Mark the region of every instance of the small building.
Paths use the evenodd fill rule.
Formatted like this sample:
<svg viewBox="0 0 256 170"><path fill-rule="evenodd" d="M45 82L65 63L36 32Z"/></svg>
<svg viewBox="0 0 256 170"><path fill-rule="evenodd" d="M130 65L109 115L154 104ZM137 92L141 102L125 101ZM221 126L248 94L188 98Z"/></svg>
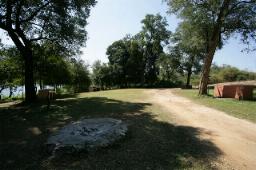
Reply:
<svg viewBox="0 0 256 170"><path fill-rule="evenodd" d="M49 100L47 99L51 100L55 99L56 95L56 92L54 90L50 89L42 89L44 90L39 90L37 95L39 100Z"/></svg>
<svg viewBox="0 0 256 170"><path fill-rule="evenodd" d="M216 84L214 87L214 97L225 98L234 98L240 100L252 100L254 96L253 95L253 91L256 87L255 85L243 84L235 84L233 83L229 84L223 83L224 84L220 83L221 84Z"/></svg>

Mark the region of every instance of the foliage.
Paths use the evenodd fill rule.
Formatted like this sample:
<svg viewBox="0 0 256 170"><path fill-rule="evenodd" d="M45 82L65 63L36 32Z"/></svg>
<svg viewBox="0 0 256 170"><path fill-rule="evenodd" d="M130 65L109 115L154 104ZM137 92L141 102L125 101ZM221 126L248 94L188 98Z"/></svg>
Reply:
<svg viewBox="0 0 256 170"><path fill-rule="evenodd" d="M93 63L92 68L92 73L91 75L92 85L97 86L101 86L101 80L100 73L102 65L100 60L97 60Z"/></svg>
<svg viewBox="0 0 256 170"><path fill-rule="evenodd" d="M180 60L179 55L177 55L174 53L169 54L165 54L163 53L159 58L157 61L157 66L159 69L159 80L168 81L174 81L174 82L178 80L180 65Z"/></svg>
<svg viewBox="0 0 256 170"><path fill-rule="evenodd" d="M36 58L35 69L35 75L37 82L40 86L40 88L44 88L44 86L48 85L56 87L65 85L73 89L75 92L88 91L89 86L91 81L89 75L88 66L78 57L71 57L66 51L62 51L62 48L50 42L46 42L41 45L35 46L33 50L35 54Z"/></svg>
<svg viewBox="0 0 256 170"><path fill-rule="evenodd" d="M18 49L24 60L25 65L24 69L26 100L27 102L31 102L35 101L36 95L34 84L34 71L33 62L35 58L33 51L33 46L36 44L42 44L47 40L57 45L62 48L62 51L68 51L72 55L76 54L81 46L84 46L87 38L87 33L85 28L91 7L95 5L96 1L94 0L67 0L62 2L54 0L43 0L41 1L37 0L33 1L17 0L0 0L0 28L6 32Z"/></svg>
<svg viewBox="0 0 256 170"><path fill-rule="evenodd" d="M54 44L47 42L45 42L45 43L39 46L39 45L34 47L33 51L34 51L36 61L34 71L35 69L35 79L38 84L39 84L41 89L43 88L44 84L47 85L51 85L53 86L66 84L70 84L72 78L71 67L69 59L67 54L63 53L60 48Z"/></svg>
<svg viewBox="0 0 256 170"><path fill-rule="evenodd" d="M10 48L3 48L1 52L0 59L0 95L2 91L7 88L10 90L10 97L11 97L13 90L17 88L17 86L19 86L24 83L22 82L24 81L22 76L23 70L24 67L19 54L16 48Z"/></svg>
<svg viewBox="0 0 256 170"><path fill-rule="evenodd" d="M92 75L92 80L94 85L100 87L102 89L104 89L109 88L114 86L116 81L114 79L112 72L113 68L107 64L105 63L102 64L100 61L95 61L92 67L93 72Z"/></svg>
<svg viewBox="0 0 256 170"><path fill-rule="evenodd" d="M91 83L91 81L89 75L88 65L85 64L83 60L79 59L73 59L71 60L72 72L72 79L71 84L73 85L75 92L81 92L88 91L89 87Z"/></svg>
<svg viewBox="0 0 256 170"><path fill-rule="evenodd" d="M112 69L112 76L115 81L113 82L117 85L121 87L126 87L131 85L142 84L143 84L144 80L144 76L145 62L143 52L143 50L139 41L134 38L126 37L123 39L115 42L111 45L109 46L107 50L107 54L109 59L109 64Z"/></svg>
<svg viewBox="0 0 256 170"><path fill-rule="evenodd" d="M113 84L119 87L132 87L136 86L153 87L153 86L170 87L180 84L183 74L187 73L189 81L191 75L199 72L201 68L202 57L205 49L203 38L190 35L191 29L189 24L180 25L173 35L167 28L168 25L166 19L157 14L158 15L146 15L145 19L142 20L142 30L134 36L129 35L124 38L113 43L107 49L107 54L109 61L108 66L111 71L111 79ZM99 74L98 69L93 70L94 74ZM171 41L173 44L169 45ZM95 64L95 68L97 68Z"/></svg>
<svg viewBox="0 0 256 170"><path fill-rule="evenodd" d="M256 73L242 70L239 70L238 68L227 65L220 66L214 65L213 65L211 70L210 79L210 83L212 84L224 82L242 81L251 80L255 80L256 78Z"/></svg>
<svg viewBox="0 0 256 170"><path fill-rule="evenodd" d="M60 52L54 44L45 44L40 46L35 46L33 50L35 53L36 60L35 65L35 78L36 82L40 85L40 90L48 86L53 86L57 90L56 88L64 85L69 86L77 92L84 91L88 91L90 81L88 67L83 61L77 58L70 59L69 57L63 56L64 52ZM8 88L11 94L16 88L24 85L24 80L22 75L24 74L24 63L20 55L18 50L14 47L10 47L8 48L3 48L1 52L0 59L0 92L5 89Z"/></svg>
<svg viewBox="0 0 256 170"><path fill-rule="evenodd" d="M201 34L206 44L205 64L202 71L202 75L201 79L200 84L199 94L207 94L207 87L210 70L214 55L217 47L222 47L225 41L230 37L235 34L240 34L244 43L249 44L249 42L256 42L256 36L255 32L256 28L256 5L255 0L241 1L243 0L221 0L211 1L205 0L199 1L187 0L166 0L170 8L169 12L175 14L182 19L182 23L188 23L194 30L198 30L200 36Z"/></svg>
<svg viewBox="0 0 256 170"><path fill-rule="evenodd" d="M164 48L169 42L171 32L166 29L168 25L166 19L158 14L156 15L146 15L142 22L142 29L139 33L134 36L127 36L120 40L116 41L109 46L106 53L109 59L109 63L102 66L96 62L93 67L93 73L95 81L99 84L103 83L101 78L101 82L99 77L105 77L102 75L104 75L110 78L106 79L112 81L112 86L125 87L152 86L157 85L161 80L166 81L165 74L165 68L169 67L164 62L165 58L160 56L165 56ZM171 59L170 63L172 64L171 69L175 70L173 64L175 63L175 59ZM170 76L167 81L173 81ZM170 70L167 70L168 74L171 76ZM160 70L161 66L161 75L159 76ZM105 68L105 71L99 71ZM111 83L106 83L110 85Z"/></svg>
<svg viewBox="0 0 256 170"><path fill-rule="evenodd" d="M112 75L115 79L116 81L115 83L120 86L127 86L127 65L126 67L129 56L129 53L126 40L120 40L115 42L107 48L107 52L106 53L108 57L109 61L109 64L112 66L113 70Z"/></svg>
<svg viewBox="0 0 256 170"><path fill-rule="evenodd" d="M128 40L128 45L129 57L126 64L127 68L127 81L131 84L135 86L137 86L143 84L144 84L145 78L144 79L145 62L145 58L143 54L143 49L139 41L134 38L129 41Z"/></svg>
<svg viewBox="0 0 256 170"><path fill-rule="evenodd" d="M209 83L212 84L227 82L243 81L256 80L256 73L244 70L241 70L235 67L229 65L225 65L219 66L215 64L213 64L211 70L210 76L209 79ZM198 74L194 74L191 78L192 84L195 86L197 86L200 80L200 75Z"/></svg>
<svg viewBox="0 0 256 170"><path fill-rule="evenodd" d="M168 43L171 32L167 29L168 23L167 25L167 20L160 15L158 14L156 15L146 15L145 19L141 20L143 25L142 30L140 34L143 44L145 60L146 61L145 66L145 80L147 84L153 85L157 80L158 69L156 66L156 62L157 60L164 51L163 50L164 45Z"/></svg>
<svg viewBox="0 0 256 170"><path fill-rule="evenodd" d="M202 63L206 50L205 39L200 33L197 29L192 26L187 22L182 22L178 27L175 32L172 36L172 41L174 45L171 49L176 55L180 55L180 66L182 67L183 73L187 74L186 86L190 86L190 81L192 74L196 74L200 72L201 71Z"/></svg>
<svg viewBox="0 0 256 170"><path fill-rule="evenodd" d="M15 44L17 43L14 39L10 32L15 33L18 38L22 38L18 42L23 42L26 47L28 42L41 42L45 40L49 40L56 43L64 48L73 49L77 48L85 43L86 37L86 32L85 27L87 23L86 19L88 18L91 7L95 5L96 1L94 0L68 0L61 2L52 0L34 1L14 0L7 1L1 0L0 2L1 10L0 14L1 18L0 23L0 28L4 30L9 31L8 33L13 40Z"/></svg>
<svg viewBox="0 0 256 170"><path fill-rule="evenodd" d="M212 1L204 0L200 1L186 0L166 0L169 7L169 12L175 14L182 19L181 25L182 24L188 23L192 29L197 29L200 34L194 33L197 34L197 37L203 36L209 33L208 37L211 37L212 35L213 28L217 21L221 8L223 4L223 0L216 0ZM228 9L224 18L224 21L221 27L221 37L220 41L227 40L234 33L240 33L241 35L242 41L249 43L249 40L255 40L256 36L254 31L252 31L256 29L255 20L256 22L255 15L255 0L249 0L245 1L239 0L231 0Z"/></svg>

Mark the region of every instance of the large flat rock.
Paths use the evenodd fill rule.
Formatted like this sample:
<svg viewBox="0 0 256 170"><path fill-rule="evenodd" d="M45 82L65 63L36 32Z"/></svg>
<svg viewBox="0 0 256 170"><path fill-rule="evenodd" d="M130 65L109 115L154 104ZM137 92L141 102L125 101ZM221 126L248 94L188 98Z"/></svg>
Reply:
<svg viewBox="0 0 256 170"><path fill-rule="evenodd" d="M99 118L97 119L83 119L79 121L69 124L65 126L57 132L48 138L47 145L48 150L53 154L66 153L72 153L82 151L88 151L96 149L101 147L105 147L111 144L125 136L128 129L125 123L120 120L109 118Z"/></svg>

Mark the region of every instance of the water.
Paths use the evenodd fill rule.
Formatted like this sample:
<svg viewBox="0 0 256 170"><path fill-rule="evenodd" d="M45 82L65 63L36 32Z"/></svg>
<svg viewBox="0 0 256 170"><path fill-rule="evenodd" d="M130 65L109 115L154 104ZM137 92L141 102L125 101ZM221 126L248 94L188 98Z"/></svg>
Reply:
<svg viewBox="0 0 256 170"><path fill-rule="evenodd" d="M15 91L13 89L13 96L12 94L13 98L15 96L24 96L25 92L25 86L18 86ZM1 94L3 96L4 96L8 97L10 93L10 92L9 88L5 89L4 89ZM51 86L45 86L46 90L48 88L54 88ZM41 86L37 85L37 91L41 88L39 87Z"/></svg>
<svg viewBox="0 0 256 170"><path fill-rule="evenodd" d="M13 92L13 96L23 96L25 93L25 86L18 86L20 87L16 87L18 88L14 91ZM4 89L1 94L1 95L6 96L8 97L10 93L10 92L9 88L5 89Z"/></svg>

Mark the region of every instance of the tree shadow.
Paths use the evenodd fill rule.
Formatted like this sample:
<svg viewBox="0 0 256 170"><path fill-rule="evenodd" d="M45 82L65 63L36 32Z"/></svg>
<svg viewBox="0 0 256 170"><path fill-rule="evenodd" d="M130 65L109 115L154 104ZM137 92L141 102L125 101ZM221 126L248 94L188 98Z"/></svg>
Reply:
<svg viewBox="0 0 256 170"><path fill-rule="evenodd" d="M179 169L188 168L200 165L207 169L211 168L211 162L217 159L222 153L212 142L198 138L201 132L201 129L185 126L179 126L166 122L162 122L157 119L154 113L145 112L146 108L152 105L149 103L139 103L127 102L101 97L90 97L92 98L66 99L55 101L48 110L46 105L39 104L28 106L16 106L8 108L1 108L0 111L0 169ZM82 117L87 118L108 117L120 119L127 123L129 127L129 132L126 138L112 146L90 153L82 153L76 156L68 155L59 159L49 159L50 155L46 154L46 149L44 144L51 133L62 127L72 121L78 120Z"/></svg>

